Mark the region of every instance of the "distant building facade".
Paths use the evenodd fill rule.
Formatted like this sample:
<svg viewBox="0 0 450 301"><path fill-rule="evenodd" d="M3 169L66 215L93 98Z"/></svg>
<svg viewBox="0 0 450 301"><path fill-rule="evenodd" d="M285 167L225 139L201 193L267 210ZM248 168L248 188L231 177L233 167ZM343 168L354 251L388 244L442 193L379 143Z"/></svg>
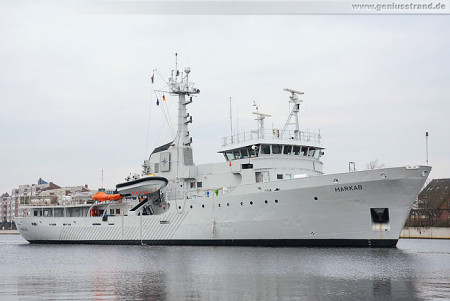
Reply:
<svg viewBox="0 0 450 301"><path fill-rule="evenodd" d="M26 210L21 210L21 206L25 205L42 204L63 204L67 202L89 200L95 192L89 189L88 185L84 185L67 187L61 187L51 182L48 183L40 178L37 184L29 184L21 185L17 188L12 189L11 195L4 193L0 198L0 222L11 222L16 217L26 215Z"/></svg>
<svg viewBox="0 0 450 301"><path fill-rule="evenodd" d="M418 196L418 199L410 213L407 223L410 226L443 226L450 227L450 178L445 178L443 179L434 179L422 190Z"/></svg>

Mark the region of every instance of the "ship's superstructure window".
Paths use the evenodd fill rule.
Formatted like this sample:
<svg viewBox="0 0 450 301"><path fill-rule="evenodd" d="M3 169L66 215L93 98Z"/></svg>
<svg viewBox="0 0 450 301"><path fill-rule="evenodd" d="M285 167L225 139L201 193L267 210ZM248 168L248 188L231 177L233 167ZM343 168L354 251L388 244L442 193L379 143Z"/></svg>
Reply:
<svg viewBox="0 0 450 301"><path fill-rule="evenodd" d="M278 180L283 179L283 174L277 174L277 178Z"/></svg>
<svg viewBox="0 0 450 301"><path fill-rule="evenodd" d="M229 151L225 153L226 160L229 161L233 160L235 159L234 154L230 151Z"/></svg>
<svg viewBox="0 0 450 301"><path fill-rule="evenodd" d="M197 182L197 186L198 188L202 188L202 182Z"/></svg>
<svg viewBox="0 0 450 301"><path fill-rule="evenodd" d="M225 157L226 161L249 158L258 156L258 154L263 155L279 155L288 156L293 155L298 156L302 156L319 159L322 153L320 148L304 146L292 145L272 144L264 144L260 145L250 146L243 148L226 151L223 153Z"/></svg>
<svg viewBox="0 0 450 301"><path fill-rule="evenodd" d="M301 146L301 153L303 156L307 156L308 147L303 146L302 148Z"/></svg>
<svg viewBox="0 0 450 301"><path fill-rule="evenodd" d="M63 217L64 215L64 209L62 208L55 208L54 211L54 217Z"/></svg>
<svg viewBox="0 0 450 301"><path fill-rule="evenodd" d="M273 144L275 145L272 145L272 153L275 154L281 154L282 146L277 144Z"/></svg>
<svg viewBox="0 0 450 301"><path fill-rule="evenodd" d="M254 149L250 147L249 149L248 147L249 156L252 157L256 156L255 150Z"/></svg>
<svg viewBox="0 0 450 301"><path fill-rule="evenodd" d="M292 146L290 145L285 145L283 150L283 154L288 155L290 155L292 150Z"/></svg>
<svg viewBox="0 0 450 301"><path fill-rule="evenodd" d="M270 145L261 145L261 154L270 154Z"/></svg>

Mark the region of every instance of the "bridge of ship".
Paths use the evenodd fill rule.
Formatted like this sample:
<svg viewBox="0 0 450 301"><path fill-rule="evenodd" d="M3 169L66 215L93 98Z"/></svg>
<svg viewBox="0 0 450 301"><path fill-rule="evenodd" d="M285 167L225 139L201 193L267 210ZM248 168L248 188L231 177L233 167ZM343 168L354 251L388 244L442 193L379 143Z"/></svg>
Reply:
<svg viewBox="0 0 450 301"><path fill-rule="evenodd" d="M292 158L301 158L306 157L313 158L318 160L324 154L323 149L320 145L321 135L309 132L281 131L277 129L269 130L245 132L231 136L224 137L222 148L218 153L222 153L227 161L256 157L273 156L271 157L282 156L292 156Z"/></svg>

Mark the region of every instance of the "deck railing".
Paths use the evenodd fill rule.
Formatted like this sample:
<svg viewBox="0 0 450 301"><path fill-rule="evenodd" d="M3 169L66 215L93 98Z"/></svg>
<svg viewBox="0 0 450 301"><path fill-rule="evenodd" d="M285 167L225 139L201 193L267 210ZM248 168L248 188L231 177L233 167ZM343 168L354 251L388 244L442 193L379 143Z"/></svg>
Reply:
<svg viewBox="0 0 450 301"><path fill-rule="evenodd" d="M320 143L321 135L316 133L300 131L297 140L295 137L295 132L292 130L288 130L284 131L277 129L273 129L271 130L243 132L232 136L223 137L223 147L237 143L246 142L259 139L284 140L293 140L309 142Z"/></svg>

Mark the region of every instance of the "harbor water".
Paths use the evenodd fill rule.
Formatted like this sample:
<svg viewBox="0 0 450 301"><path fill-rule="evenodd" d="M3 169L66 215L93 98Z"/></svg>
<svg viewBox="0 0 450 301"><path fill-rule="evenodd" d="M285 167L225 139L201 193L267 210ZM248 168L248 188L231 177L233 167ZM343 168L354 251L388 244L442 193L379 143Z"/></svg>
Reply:
<svg viewBox="0 0 450 301"><path fill-rule="evenodd" d="M64 245L30 245L18 235L0 235L0 300L84 300L88 299L103 300L423 300L450 299L450 240L431 240L401 239L397 248L387 249L353 248L285 248L221 247L152 246Z"/></svg>

